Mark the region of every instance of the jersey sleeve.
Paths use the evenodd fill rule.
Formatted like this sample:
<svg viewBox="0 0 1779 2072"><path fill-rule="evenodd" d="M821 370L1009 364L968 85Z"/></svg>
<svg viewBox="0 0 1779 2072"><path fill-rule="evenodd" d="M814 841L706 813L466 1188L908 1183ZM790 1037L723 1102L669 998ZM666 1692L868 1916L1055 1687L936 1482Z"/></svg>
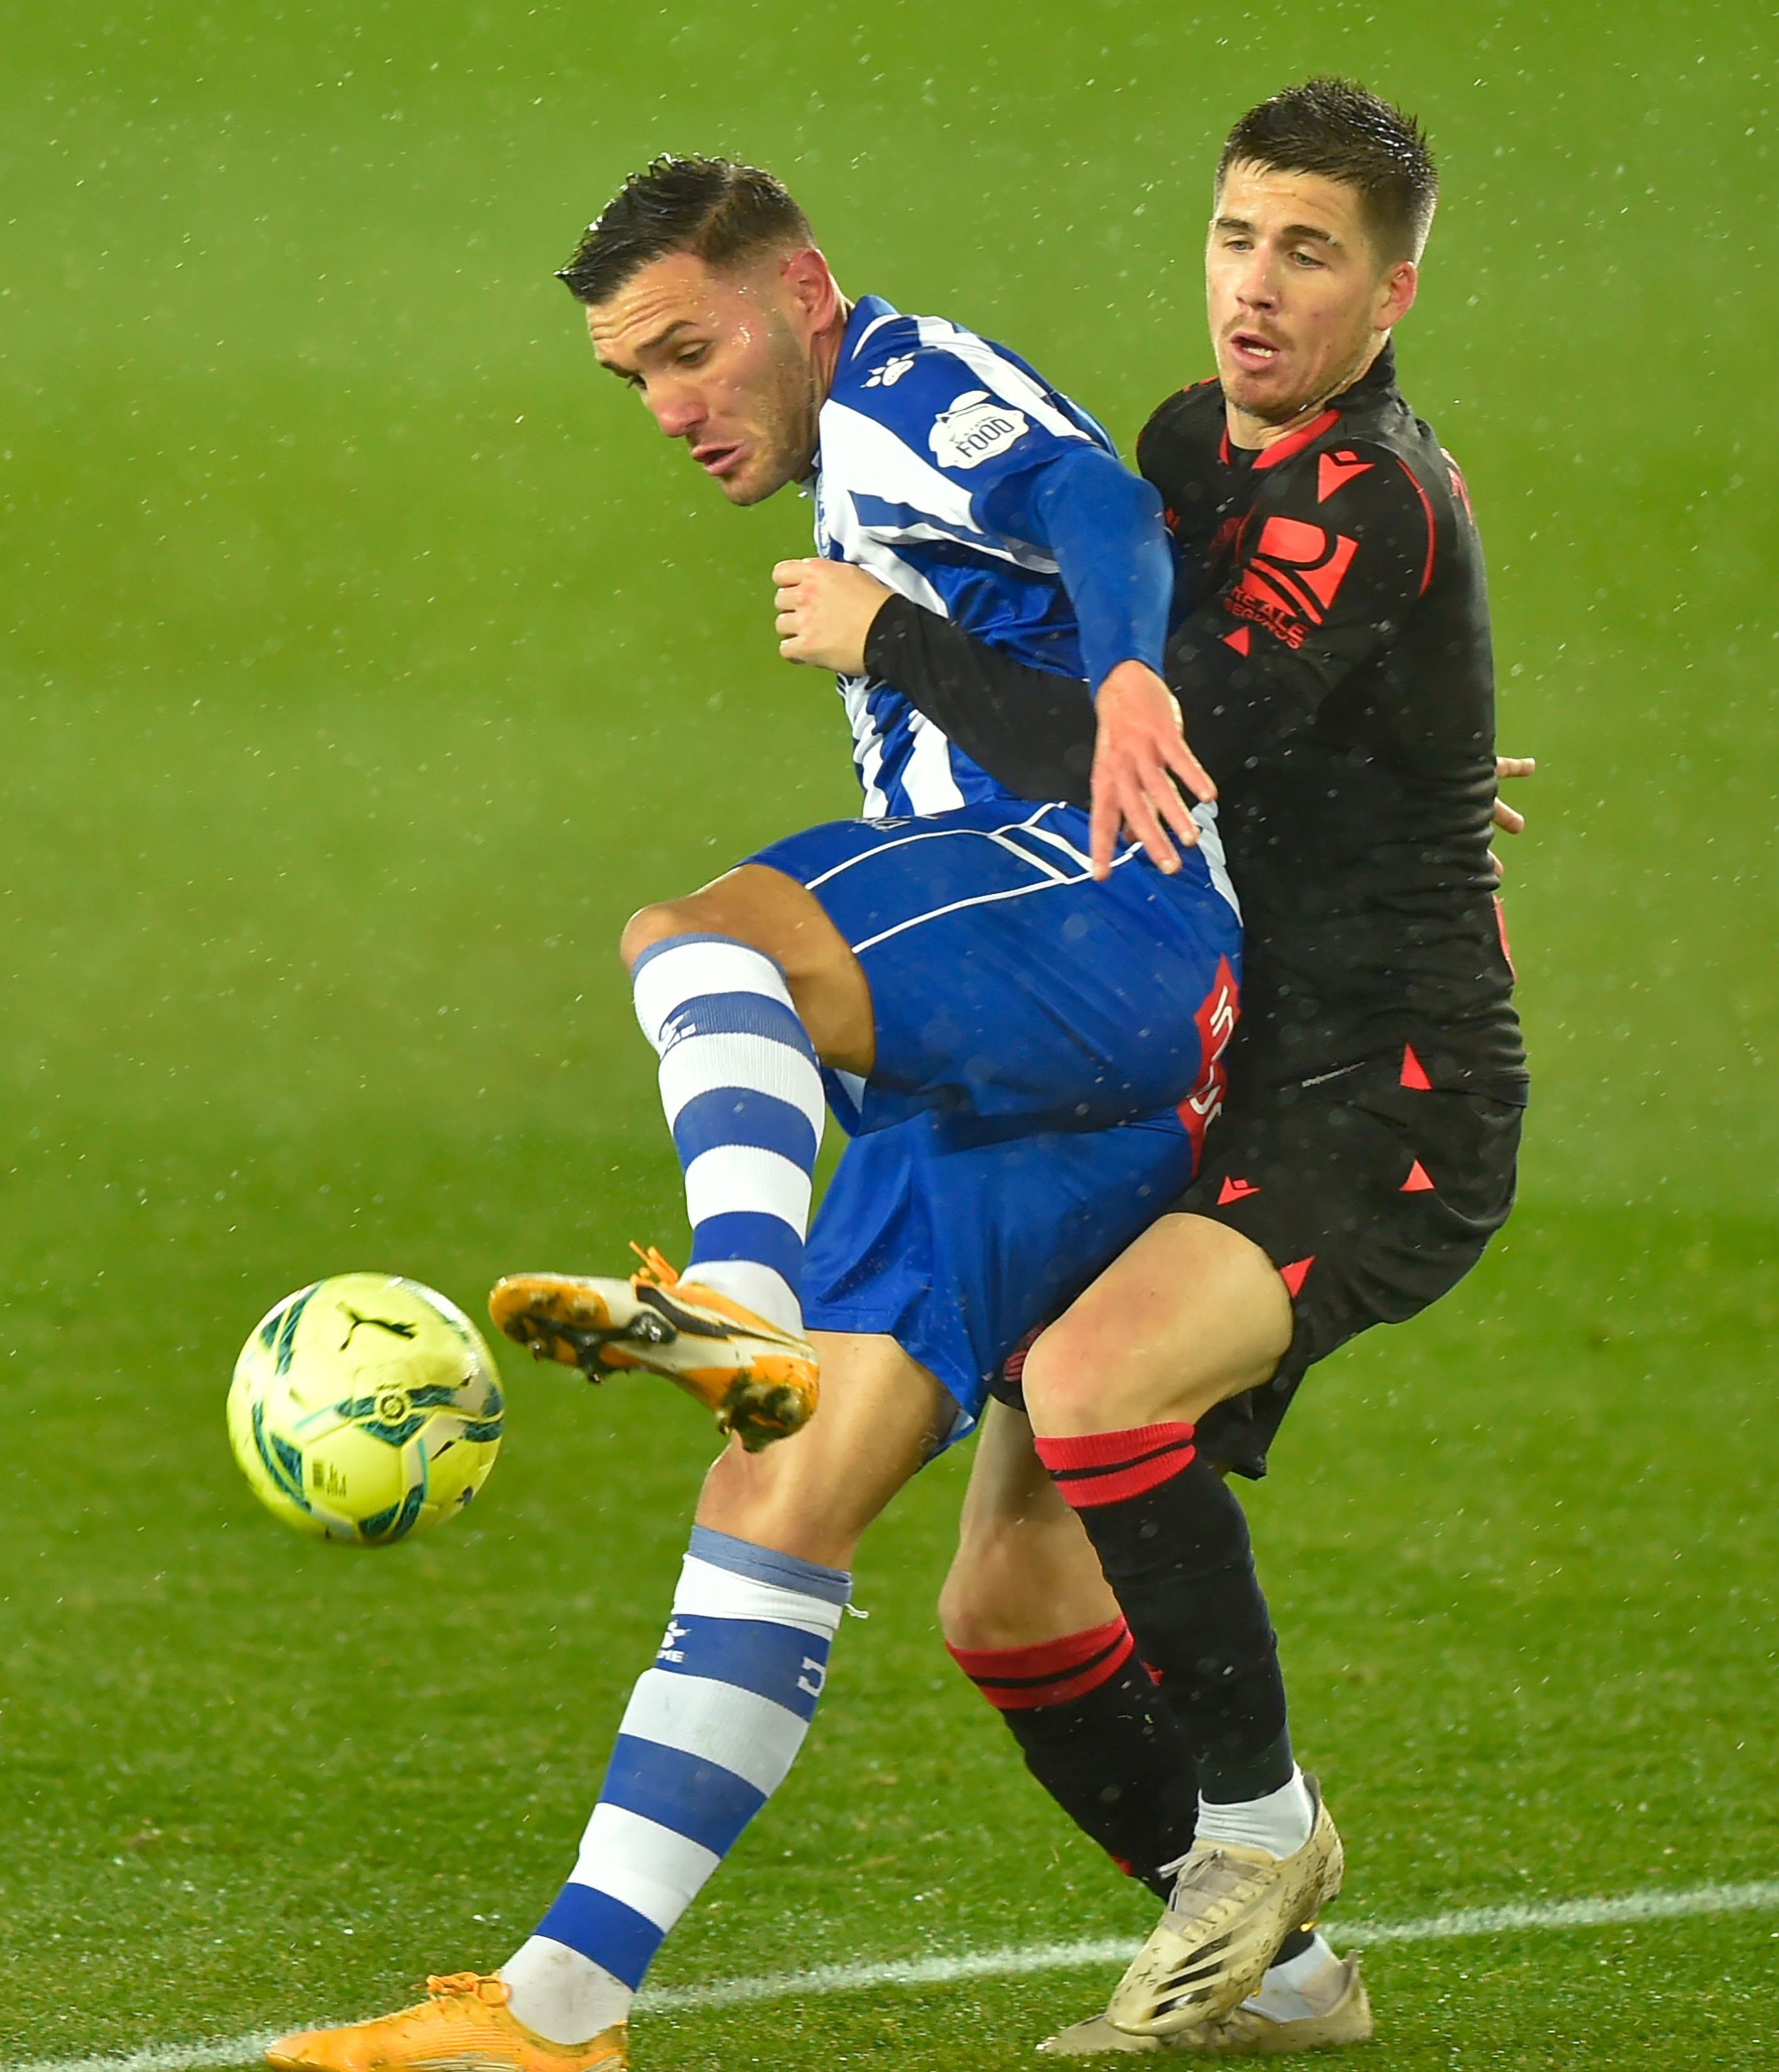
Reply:
<svg viewBox="0 0 1779 2072"><path fill-rule="evenodd" d="M1168 641L1167 675L1180 699L1188 738L1213 771L1264 750L1309 723L1341 679L1392 641L1431 579L1435 539L1433 510L1413 474L1384 446L1361 444L1295 456L1256 500L1217 593L1180 620Z"/></svg>
<svg viewBox="0 0 1779 2072"><path fill-rule="evenodd" d="M847 407L875 417L919 464L929 488L908 516L918 525L918 503L929 506L928 520L961 540L1043 557L1059 572L1079 625L1084 668L1096 684L1119 662L1134 659L1159 669L1173 597L1173 564L1155 491L1118 461L1102 432L1021 363L974 335L904 319L878 335L879 360L847 388ZM881 499L853 495L880 520L889 515Z"/></svg>
<svg viewBox="0 0 1779 2072"><path fill-rule="evenodd" d="M934 320L898 316L875 333L846 373L841 394L846 409L873 419L897 440L920 471L940 478L933 487L933 501L990 530L987 504L1001 484L1069 450L1102 443L1104 435L1022 364L983 340Z"/></svg>
<svg viewBox="0 0 1779 2072"><path fill-rule="evenodd" d="M1434 521L1413 476L1383 448L1345 448L1381 478L1349 500L1318 495L1328 483L1313 454L1259 501L1219 592L1182 620L1168 643L1167 676L1180 699L1186 737L1215 779L1223 783L1246 761L1307 725L1345 676L1391 640L1431 577ZM1088 684L1021 663L903 598L887 601L871 627L866 657L871 673L893 684L985 770L1018 796L1085 803L1095 723ZM1360 490L1368 479L1355 474L1335 491Z"/></svg>
<svg viewBox="0 0 1779 2072"><path fill-rule="evenodd" d="M1082 445L998 486L990 513L1003 528L1049 549L1077 615L1082 664L1090 684L1097 686L1122 662L1134 659L1160 671L1174 590L1174 569L1157 492L1097 445Z"/></svg>

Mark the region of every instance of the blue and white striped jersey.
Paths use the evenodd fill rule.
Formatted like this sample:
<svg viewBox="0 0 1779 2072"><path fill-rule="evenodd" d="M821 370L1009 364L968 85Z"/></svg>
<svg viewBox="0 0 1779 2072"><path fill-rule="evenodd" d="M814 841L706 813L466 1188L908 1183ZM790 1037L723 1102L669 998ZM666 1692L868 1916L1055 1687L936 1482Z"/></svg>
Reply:
<svg viewBox="0 0 1779 2072"><path fill-rule="evenodd" d="M890 587L1030 664L1070 676L1084 674L1076 615L1030 505L1045 466L1085 441L1116 457L1110 438L1091 416L1049 386L1019 356L940 318L903 315L879 298L864 297L850 313L830 394L821 410L814 489L816 543L822 555L859 564ZM841 680L867 819L940 812L1010 796L892 687L860 676Z"/></svg>

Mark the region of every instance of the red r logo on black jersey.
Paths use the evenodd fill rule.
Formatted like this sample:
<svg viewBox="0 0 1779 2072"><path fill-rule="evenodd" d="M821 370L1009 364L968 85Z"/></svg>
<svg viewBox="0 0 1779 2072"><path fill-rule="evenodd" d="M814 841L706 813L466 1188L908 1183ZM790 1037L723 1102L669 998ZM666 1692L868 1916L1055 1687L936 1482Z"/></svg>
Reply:
<svg viewBox="0 0 1779 2072"><path fill-rule="evenodd" d="M1300 648L1308 630L1323 623L1356 553L1358 542L1349 536L1330 536L1320 527L1283 516L1268 517L1253 553L1225 603L1233 615L1261 624L1291 648Z"/></svg>

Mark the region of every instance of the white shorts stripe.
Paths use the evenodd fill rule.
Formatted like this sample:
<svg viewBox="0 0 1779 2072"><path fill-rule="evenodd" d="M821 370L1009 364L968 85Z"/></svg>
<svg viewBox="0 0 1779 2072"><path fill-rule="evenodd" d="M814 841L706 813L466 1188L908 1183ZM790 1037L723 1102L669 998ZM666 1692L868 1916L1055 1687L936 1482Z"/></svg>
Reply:
<svg viewBox="0 0 1779 2072"><path fill-rule="evenodd" d="M1217 822L1217 806L1215 801L1195 804L1192 816L1200 831L1199 847L1215 887L1239 919L1242 912L1237 890L1227 871L1225 854Z"/></svg>
<svg viewBox="0 0 1779 2072"><path fill-rule="evenodd" d="M621 1733L675 1749L726 1768L768 1796L779 1788L806 1734L806 1722L787 1708L744 1689L718 1680L650 1669L638 1680L621 1723Z"/></svg>
<svg viewBox="0 0 1779 2072"><path fill-rule="evenodd" d="M603 1803L596 1806L584 1832L579 1856L569 1881L603 1892L645 1917L665 1931L672 1928L721 1860L714 1852L669 1828L616 1806Z"/></svg>
<svg viewBox="0 0 1779 2072"><path fill-rule="evenodd" d="M718 1145L696 1156L684 1170L688 1217L694 1228L715 1216L739 1211L774 1215L801 1236L807 1229L812 1190L811 1176L791 1160L774 1151L746 1145Z"/></svg>
<svg viewBox="0 0 1779 2072"><path fill-rule="evenodd" d="M950 902L906 919L850 946L857 956L908 930L946 915L983 905L1078 885L1079 878L1040 878L1029 885L1006 889ZM1131 861L1139 852L1134 849L1114 858L1112 868L1117 869Z"/></svg>
<svg viewBox="0 0 1779 2072"><path fill-rule="evenodd" d="M670 1129L686 1103L698 1095L725 1087L768 1094L797 1108L805 1115L819 1141L826 1112L820 1083L806 1057L791 1046L766 1037L743 1033L688 1037L674 1045L661 1060L659 1078L661 1100Z"/></svg>
<svg viewBox="0 0 1779 2072"><path fill-rule="evenodd" d="M1024 831L1024 823L999 829L945 828L919 831L875 844L846 857L808 881L807 888L813 890L847 871L912 843L939 841L982 841L999 847L1017 849L1018 845L1007 842L1006 837ZM1034 857L1024 857L1035 870L1048 869ZM1083 858L1082 877L1088 874L1087 860Z"/></svg>
<svg viewBox="0 0 1779 2072"><path fill-rule="evenodd" d="M1006 833L997 832L993 837L999 846L1052 880L1058 882L1069 881L1070 874L1047 859L1035 855L1020 843L1011 839ZM1034 830L1035 834L1040 835L1045 831ZM1077 881L1080 874L1074 874Z"/></svg>
<svg viewBox="0 0 1779 2072"><path fill-rule="evenodd" d="M636 1013L647 1038L658 1047L662 1022L686 1000L714 993L739 992L765 995L789 1007L793 1005L781 972L764 954L741 944L702 940L686 943L660 951L634 975Z"/></svg>
<svg viewBox="0 0 1779 2072"><path fill-rule="evenodd" d="M838 1604L747 1577L689 1555L685 1558L673 1601L674 1613L761 1622L789 1627L830 1641L839 1626L842 1608Z"/></svg>

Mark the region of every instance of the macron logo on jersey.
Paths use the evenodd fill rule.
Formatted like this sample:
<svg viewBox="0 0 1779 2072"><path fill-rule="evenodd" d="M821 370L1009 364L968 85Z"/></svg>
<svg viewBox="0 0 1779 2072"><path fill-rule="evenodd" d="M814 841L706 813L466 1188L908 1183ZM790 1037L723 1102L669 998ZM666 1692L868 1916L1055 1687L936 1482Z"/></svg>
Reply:
<svg viewBox="0 0 1779 2072"><path fill-rule="evenodd" d="M935 422L929 434L929 447L941 467L960 470L970 470L1027 435L1031 427L1024 413L992 400L986 390L976 389L959 395Z"/></svg>

